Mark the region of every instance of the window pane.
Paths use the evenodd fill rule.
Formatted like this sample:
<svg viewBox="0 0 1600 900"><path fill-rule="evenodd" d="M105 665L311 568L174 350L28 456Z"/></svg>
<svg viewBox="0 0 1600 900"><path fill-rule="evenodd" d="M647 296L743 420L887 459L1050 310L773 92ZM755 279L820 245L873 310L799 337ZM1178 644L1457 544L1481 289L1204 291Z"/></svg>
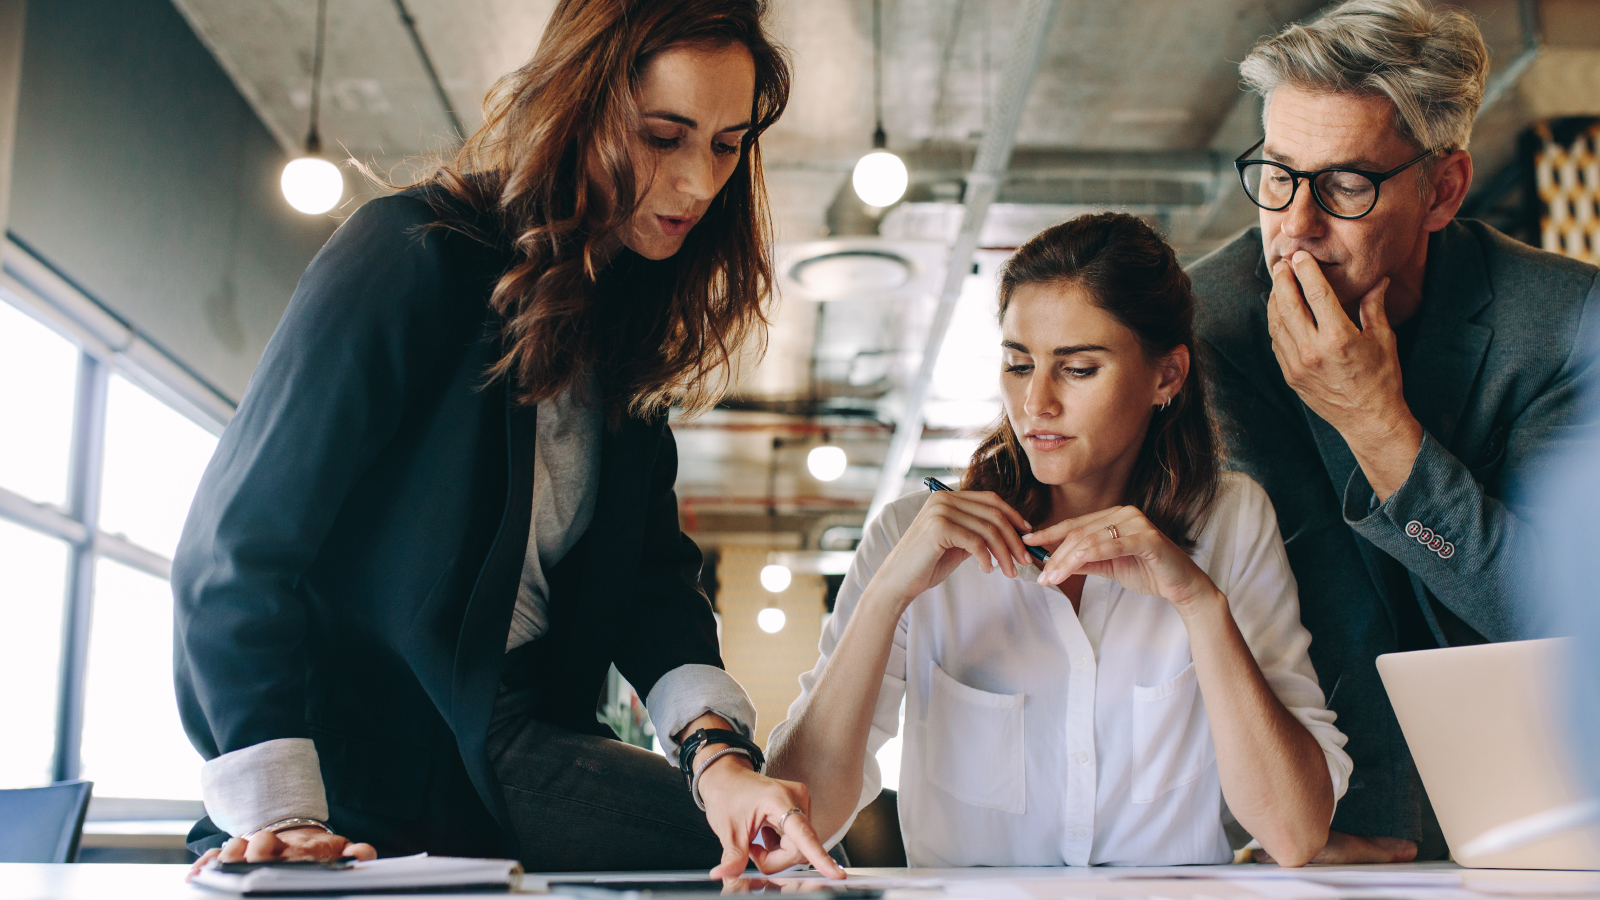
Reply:
<svg viewBox="0 0 1600 900"><path fill-rule="evenodd" d="M0 486L36 501L64 506L67 499L68 475L79 351L73 344L6 302L0 299L0 432L8 436L0 442Z"/></svg>
<svg viewBox="0 0 1600 900"><path fill-rule="evenodd" d="M188 741L179 720L173 682L173 605L168 582L102 558L96 566L94 609L87 674L82 755L82 777L94 781L96 796L177 799L200 799L199 769L203 761Z"/></svg>
<svg viewBox="0 0 1600 900"><path fill-rule="evenodd" d="M0 519L0 684L9 686L0 695L0 789L43 785L50 783L68 553L66 543Z"/></svg>
<svg viewBox="0 0 1600 900"><path fill-rule="evenodd" d="M174 554L180 533L200 478L216 446L216 437L126 379L113 375L109 387L102 494L99 527L104 531L122 534L135 543L170 558Z"/></svg>

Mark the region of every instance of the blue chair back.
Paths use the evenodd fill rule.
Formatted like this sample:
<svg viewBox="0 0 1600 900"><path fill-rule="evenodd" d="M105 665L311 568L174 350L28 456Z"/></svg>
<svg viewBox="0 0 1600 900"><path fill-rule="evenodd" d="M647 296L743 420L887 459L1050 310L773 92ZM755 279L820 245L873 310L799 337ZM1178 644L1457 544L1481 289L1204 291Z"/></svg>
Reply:
<svg viewBox="0 0 1600 900"><path fill-rule="evenodd" d="M83 827L92 791L92 781L68 781L41 788L10 790L0 790L0 862L57 863L76 862Z"/></svg>

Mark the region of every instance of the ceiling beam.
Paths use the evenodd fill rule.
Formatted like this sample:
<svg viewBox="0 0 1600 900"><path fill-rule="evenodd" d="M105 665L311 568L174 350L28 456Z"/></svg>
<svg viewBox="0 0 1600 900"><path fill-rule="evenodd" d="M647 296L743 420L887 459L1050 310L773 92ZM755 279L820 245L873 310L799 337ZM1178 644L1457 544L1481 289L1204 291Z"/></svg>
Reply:
<svg viewBox="0 0 1600 900"><path fill-rule="evenodd" d="M978 243L979 234L990 204L994 201L1010 163L1022 110L1041 62L1057 0L1025 0L1012 33L1014 50L1007 60L992 117L977 150L971 171L967 174L961 226L949 255L947 270L917 376L909 387L905 408L897 423L868 515L870 520L901 493L922 431L933 372Z"/></svg>

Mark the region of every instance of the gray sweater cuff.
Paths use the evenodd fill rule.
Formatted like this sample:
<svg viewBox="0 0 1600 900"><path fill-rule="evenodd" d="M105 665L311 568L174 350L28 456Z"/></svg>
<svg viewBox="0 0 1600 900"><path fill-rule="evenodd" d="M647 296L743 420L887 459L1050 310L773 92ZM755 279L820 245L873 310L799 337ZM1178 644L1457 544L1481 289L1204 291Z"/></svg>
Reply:
<svg viewBox="0 0 1600 900"><path fill-rule="evenodd" d="M677 763L678 745L672 738L693 720L706 713L714 713L729 721L736 730L748 737L753 735L756 722L756 711L744 689L722 669L705 664L685 664L670 671L657 681L646 699L646 706L660 742L670 761Z"/></svg>
<svg viewBox="0 0 1600 900"><path fill-rule="evenodd" d="M232 836L242 836L274 822L291 817L304 817L326 822L329 815L315 742L308 738L284 738L267 741L224 754L205 763L201 771L202 794L207 814L218 828Z"/></svg>

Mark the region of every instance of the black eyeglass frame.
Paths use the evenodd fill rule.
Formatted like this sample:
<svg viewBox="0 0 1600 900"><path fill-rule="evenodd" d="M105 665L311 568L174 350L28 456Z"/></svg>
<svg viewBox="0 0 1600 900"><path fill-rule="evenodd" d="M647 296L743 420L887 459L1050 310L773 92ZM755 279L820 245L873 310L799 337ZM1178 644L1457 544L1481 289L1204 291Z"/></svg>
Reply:
<svg viewBox="0 0 1600 900"><path fill-rule="evenodd" d="M1270 211L1281 211L1292 206L1302 179L1313 185L1312 192L1313 198L1320 208L1333 217L1346 220L1360 219L1371 213L1377 206L1381 193L1381 184L1432 155L1440 152L1445 148L1435 148L1426 151L1409 161L1386 172L1378 173L1350 167L1332 167L1310 172L1295 170L1275 161L1260 159L1248 159L1248 155L1264 145L1264 137L1241 154L1234 161L1242 188L1249 199L1260 208ZM1316 178L1331 172L1346 172L1363 176L1373 183L1374 189L1373 201L1367 210L1357 215L1342 215L1329 208L1314 186ZM1279 207L1271 207L1262 203L1251 194L1246 179L1246 168L1252 165L1266 165L1275 167L1288 173L1292 180L1290 196L1287 202Z"/></svg>

